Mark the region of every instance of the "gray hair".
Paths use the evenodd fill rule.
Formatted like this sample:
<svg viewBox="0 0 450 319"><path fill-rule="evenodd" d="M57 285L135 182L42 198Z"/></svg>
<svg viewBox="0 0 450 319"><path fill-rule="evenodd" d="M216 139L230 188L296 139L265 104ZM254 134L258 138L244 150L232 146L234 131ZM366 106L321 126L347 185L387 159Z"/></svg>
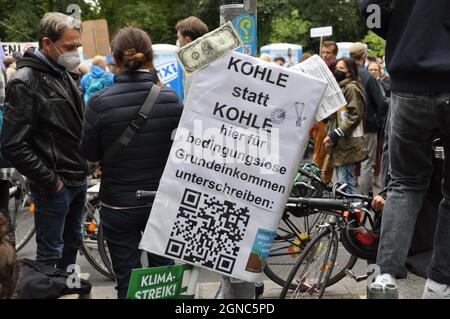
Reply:
<svg viewBox="0 0 450 319"><path fill-rule="evenodd" d="M75 29L81 31L81 21L76 19L72 17L61 13L56 12L52 12L44 15L40 22L39 29L39 48L42 49L43 47L43 38L46 37L55 42L61 38L63 34L66 29Z"/></svg>

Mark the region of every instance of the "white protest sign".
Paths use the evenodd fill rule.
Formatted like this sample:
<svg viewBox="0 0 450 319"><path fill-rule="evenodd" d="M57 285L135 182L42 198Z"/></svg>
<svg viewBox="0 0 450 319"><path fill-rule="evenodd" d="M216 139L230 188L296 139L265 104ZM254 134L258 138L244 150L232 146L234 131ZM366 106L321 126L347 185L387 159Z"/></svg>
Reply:
<svg viewBox="0 0 450 319"><path fill-rule="evenodd" d="M334 76L325 63L318 55L314 55L314 56L295 66L291 69L300 71L304 73L322 80L328 83L328 85L319 107L317 112L316 119L318 121L322 121L348 104Z"/></svg>
<svg viewBox="0 0 450 319"><path fill-rule="evenodd" d="M311 31L311 38L322 37L332 36L333 34L333 29L332 25L327 27L313 28L309 31Z"/></svg>
<svg viewBox="0 0 450 319"><path fill-rule="evenodd" d="M24 54L27 49L32 48L32 47L37 48L39 44L36 42L5 42L1 43L0 41L0 43L2 46L5 53L5 56L12 56L14 52L18 52Z"/></svg>
<svg viewBox="0 0 450 319"><path fill-rule="evenodd" d="M292 186L294 177L309 140L309 131L313 124L316 110L326 86L324 81L235 52L231 52L193 75L193 82L173 145L141 244L142 249L239 279L247 281L259 280Z"/></svg>

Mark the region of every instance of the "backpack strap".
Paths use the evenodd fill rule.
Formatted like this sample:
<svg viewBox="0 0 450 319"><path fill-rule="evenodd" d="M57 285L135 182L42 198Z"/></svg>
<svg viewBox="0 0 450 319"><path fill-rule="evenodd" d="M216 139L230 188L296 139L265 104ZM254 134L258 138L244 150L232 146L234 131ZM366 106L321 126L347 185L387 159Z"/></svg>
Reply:
<svg viewBox="0 0 450 319"><path fill-rule="evenodd" d="M149 115L151 111L155 104L161 89L162 88L154 84L144 104L139 111L137 118L133 120L121 135L109 148L105 153L102 160L107 161L112 158L120 151L128 146L138 132L139 132L149 119Z"/></svg>

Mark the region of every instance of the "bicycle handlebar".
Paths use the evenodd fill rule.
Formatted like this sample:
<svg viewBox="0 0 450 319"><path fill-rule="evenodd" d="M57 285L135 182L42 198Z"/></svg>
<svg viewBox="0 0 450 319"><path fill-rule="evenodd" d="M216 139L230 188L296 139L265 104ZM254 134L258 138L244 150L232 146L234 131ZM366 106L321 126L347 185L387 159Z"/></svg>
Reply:
<svg viewBox="0 0 450 319"><path fill-rule="evenodd" d="M348 210L350 207L350 202L346 200L329 199L311 198L294 198L290 197L288 203L300 205L305 208L323 210Z"/></svg>
<svg viewBox="0 0 450 319"><path fill-rule="evenodd" d="M313 179L315 180L324 186L324 187L328 187L328 186L322 179L308 171L302 168L301 167L298 171L299 173L304 175L311 179Z"/></svg>
<svg viewBox="0 0 450 319"><path fill-rule="evenodd" d="M350 199L359 200L370 203L372 202L373 198L372 196L361 195L357 194L348 194L342 190L338 189L334 189L334 194L340 196L344 197L346 199Z"/></svg>

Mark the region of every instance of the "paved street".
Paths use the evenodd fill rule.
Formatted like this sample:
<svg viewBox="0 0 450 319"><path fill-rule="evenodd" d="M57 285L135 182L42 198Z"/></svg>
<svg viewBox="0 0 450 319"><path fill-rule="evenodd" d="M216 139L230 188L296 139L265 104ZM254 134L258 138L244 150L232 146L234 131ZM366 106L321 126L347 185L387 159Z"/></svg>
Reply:
<svg viewBox="0 0 450 319"><path fill-rule="evenodd" d="M92 298L97 299L117 299L116 292L114 288L115 283L95 270L85 257L79 254L77 262L81 269L82 273L89 274L89 279L93 286L92 294ZM345 278L341 281L328 289L325 294L324 299L366 299L366 280L358 283L354 280L349 278ZM220 275L210 271L203 269L200 275L199 282L196 293L196 298L203 299L211 299L215 297L220 285ZM410 274L409 279L398 281L400 298L407 299L416 299L421 298L425 281L426 280ZM265 277L264 280L265 286L264 299L278 299L282 288ZM27 258L34 259L36 248L35 237L20 251L19 258ZM367 262L359 260L352 271L358 276L365 274ZM349 254L342 248L339 249L340 254Z"/></svg>
<svg viewBox="0 0 450 319"><path fill-rule="evenodd" d="M87 261L83 256L79 256L78 263L83 273L89 273L89 279L93 286L92 295L92 299L116 299L116 293L114 287L114 283L97 272ZM349 278L345 278L340 282L327 290L323 299L366 299L366 281L358 283ZM196 298L201 299L214 299L220 285L220 277L218 274L202 269L196 293ZM425 279L410 274L408 279L398 281L400 297L402 299L419 299L422 295ZM268 278L264 278L265 288L264 299L277 299L281 291L281 287L272 282ZM35 258L35 242L34 237L30 242L19 254L20 258ZM366 262L362 261L358 261L353 270L358 275L364 275Z"/></svg>

